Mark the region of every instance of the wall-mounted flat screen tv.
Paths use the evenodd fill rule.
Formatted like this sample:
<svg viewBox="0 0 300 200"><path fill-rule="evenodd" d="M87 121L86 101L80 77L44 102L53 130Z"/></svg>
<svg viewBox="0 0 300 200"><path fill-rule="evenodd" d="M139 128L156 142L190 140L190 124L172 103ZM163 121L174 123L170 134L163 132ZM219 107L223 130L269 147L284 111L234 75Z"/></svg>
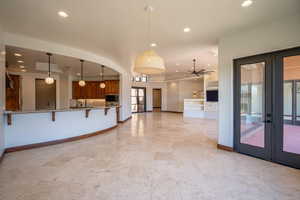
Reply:
<svg viewBox="0 0 300 200"><path fill-rule="evenodd" d="M210 90L206 91L206 101L209 102L218 102L218 90Z"/></svg>

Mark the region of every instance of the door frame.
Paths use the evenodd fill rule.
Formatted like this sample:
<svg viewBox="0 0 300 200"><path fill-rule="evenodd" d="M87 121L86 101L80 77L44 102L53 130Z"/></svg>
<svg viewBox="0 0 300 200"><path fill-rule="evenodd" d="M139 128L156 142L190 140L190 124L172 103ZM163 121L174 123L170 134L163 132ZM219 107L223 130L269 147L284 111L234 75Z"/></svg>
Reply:
<svg viewBox="0 0 300 200"><path fill-rule="evenodd" d="M146 87L142 87L132 86L131 89L143 89L144 91L144 112L148 111L146 110L147 106L145 105L147 105L147 101L146 98L147 100L146 96L147 98L146 93ZM142 112L136 111L138 112L131 112L134 113L144 113ZM139 97L138 92L136 97L138 98ZM138 105L138 101L139 102L137 98L137 105ZM138 108L137 106L137 111L138 109Z"/></svg>
<svg viewBox="0 0 300 200"><path fill-rule="evenodd" d="M234 150L237 152L249 155L292 167L295 168L300 169L300 155L295 153L285 152L283 150L283 127L284 123L283 112L283 89L284 85L283 72L283 57L295 56L300 55L300 46L292 48L266 53L245 57L234 59L233 62L234 69L233 70L233 103L234 123L233 121L234 133ZM244 150L239 147L240 135L240 121L238 120L240 116L240 84L240 76L238 66L240 62L245 60L254 61L262 57L269 58L271 62L270 61L271 71L271 80L269 81L271 84L271 98L272 105L271 112L278 114L272 116L272 121L270 129L269 140L267 143L272 148L269 148L267 157L265 158L261 156L261 152L256 152L259 156L251 154L242 152L240 151Z"/></svg>
<svg viewBox="0 0 300 200"><path fill-rule="evenodd" d="M271 73L267 73L272 70L272 64L271 59L268 54L264 54L260 55L234 59L233 63L234 69L234 78L233 82L234 92L234 100L233 98L234 106L234 126L233 124L234 130L234 150L238 152L267 160L271 160L271 149L272 151L271 143L271 139L272 125L269 123L265 123L264 135L265 137L264 144L264 148L253 146L248 144L244 144L240 142L240 138L241 134L240 129L240 101L241 95L240 91L241 81L240 66L249 64L265 62L264 87L264 93L265 91L264 99L265 103L264 104L264 114L271 113L272 111L272 78ZM271 104L267 104L267 102L271 102Z"/></svg>
<svg viewBox="0 0 300 200"><path fill-rule="evenodd" d="M283 151L284 137L284 131L283 127L284 123L281 123L284 121L282 116L283 116L283 102L283 93L284 73L284 65L283 61L284 57L296 56L300 56L300 47L295 47L297 48L293 48L280 51L274 53L275 65L276 69L274 75L274 79L279 81L274 81L273 88L274 92L276 90L278 94L274 94L274 105L278 105L273 107L274 113L279 113L276 115L274 115L274 134L275 136L273 141L274 147L273 160L278 163L294 167L300 169L300 155L295 153L287 152Z"/></svg>

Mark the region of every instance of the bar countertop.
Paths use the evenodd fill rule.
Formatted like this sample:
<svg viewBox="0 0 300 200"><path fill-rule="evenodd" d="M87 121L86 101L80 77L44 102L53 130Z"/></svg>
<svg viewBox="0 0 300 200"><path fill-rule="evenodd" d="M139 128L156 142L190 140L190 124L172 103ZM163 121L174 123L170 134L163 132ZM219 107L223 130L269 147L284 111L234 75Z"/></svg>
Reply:
<svg viewBox="0 0 300 200"><path fill-rule="evenodd" d="M121 106L101 106L99 107L93 107L71 108L66 108L50 110L32 110L14 111L4 111L4 114L22 114L39 113L43 113L60 112L69 112L85 110L107 110L111 108L118 108Z"/></svg>

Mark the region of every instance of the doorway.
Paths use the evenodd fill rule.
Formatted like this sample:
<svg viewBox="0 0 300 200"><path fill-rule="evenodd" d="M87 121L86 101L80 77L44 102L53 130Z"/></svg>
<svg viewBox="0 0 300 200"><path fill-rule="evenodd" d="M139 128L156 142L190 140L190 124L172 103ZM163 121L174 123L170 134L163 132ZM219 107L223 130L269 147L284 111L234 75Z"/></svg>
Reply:
<svg viewBox="0 0 300 200"><path fill-rule="evenodd" d="M53 84L46 84L44 79L37 79L35 80L36 96L36 110L47 110L56 109L56 82L55 80Z"/></svg>
<svg viewBox="0 0 300 200"><path fill-rule="evenodd" d="M161 111L162 97L162 93L160 88L156 88L152 90L153 102L152 100L153 104L153 111L155 112L159 112Z"/></svg>
<svg viewBox="0 0 300 200"><path fill-rule="evenodd" d="M146 110L146 89L142 87L132 87L131 90L131 109L132 113L138 113L145 112Z"/></svg>
<svg viewBox="0 0 300 200"><path fill-rule="evenodd" d="M291 49L243 58L234 60L234 149L238 152L250 155L267 160L291 166L296 168L300 168L300 122L300 91L300 47Z"/></svg>

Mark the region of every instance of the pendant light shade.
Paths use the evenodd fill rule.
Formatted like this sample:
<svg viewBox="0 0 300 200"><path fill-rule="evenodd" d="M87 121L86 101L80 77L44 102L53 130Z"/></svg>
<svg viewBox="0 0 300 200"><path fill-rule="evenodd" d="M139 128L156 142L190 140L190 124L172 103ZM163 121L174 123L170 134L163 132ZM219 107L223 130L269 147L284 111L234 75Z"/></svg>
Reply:
<svg viewBox="0 0 300 200"><path fill-rule="evenodd" d="M146 51L141 55L136 58L135 63L134 71L139 73L146 74L156 74L161 73L165 71L165 68L163 59L156 54L155 51L151 50L147 51Z"/></svg>
<svg viewBox="0 0 300 200"><path fill-rule="evenodd" d="M104 65L102 65L101 68L101 83L99 85L100 88L104 89L106 86L106 85L103 78L104 76Z"/></svg>
<svg viewBox="0 0 300 200"><path fill-rule="evenodd" d="M107 85L103 82L100 83L100 88L104 89L106 86Z"/></svg>
<svg viewBox="0 0 300 200"><path fill-rule="evenodd" d="M152 50L147 50L137 57L135 61L134 70L135 72L145 74L156 74L161 73L165 71L165 67L164 62L162 58L158 56L156 52ZM153 11L154 10L152 6L147 6L146 5L145 10L148 14L148 41L147 48L150 44L151 38L151 14ZM151 45L153 47L155 47L157 45L154 43L152 44Z"/></svg>
<svg viewBox="0 0 300 200"><path fill-rule="evenodd" d="M51 53L46 53L48 57L48 77L45 78L45 83L50 85L51 84L55 83L54 82L54 78L52 77L51 76L51 68L50 70L51 65L50 61L52 60L50 60L52 55Z"/></svg>
<svg viewBox="0 0 300 200"><path fill-rule="evenodd" d="M81 63L81 78L79 82L78 83L80 87L84 87L86 84L84 80L83 79L83 64L84 60L81 59L80 61Z"/></svg>
<svg viewBox="0 0 300 200"><path fill-rule="evenodd" d="M46 84L50 84L49 85L54 83L54 79L52 77L49 77L45 78L45 80Z"/></svg>

